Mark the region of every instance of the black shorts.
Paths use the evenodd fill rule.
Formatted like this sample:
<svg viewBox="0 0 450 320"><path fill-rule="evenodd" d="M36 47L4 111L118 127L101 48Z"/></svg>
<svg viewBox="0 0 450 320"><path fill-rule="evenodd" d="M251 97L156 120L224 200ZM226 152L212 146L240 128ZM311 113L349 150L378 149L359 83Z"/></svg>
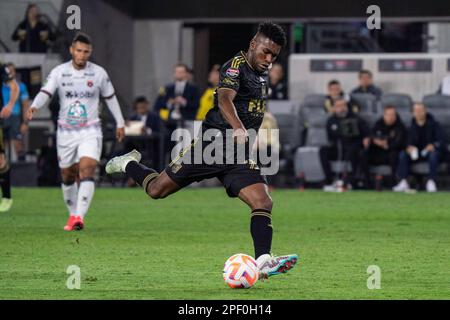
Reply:
<svg viewBox="0 0 450 320"><path fill-rule="evenodd" d="M183 154L181 156L170 163L165 169L165 171L170 178L180 187L184 187L194 182L198 182L207 179L217 177L224 186L229 197L237 197L241 189L254 184L259 183L268 184L265 176L261 175L260 169L255 162L249 160L241 164L191 164L183 163ZM189 150L184 149L184 153ZM193 142L190 147L194 146Z"/></svg>

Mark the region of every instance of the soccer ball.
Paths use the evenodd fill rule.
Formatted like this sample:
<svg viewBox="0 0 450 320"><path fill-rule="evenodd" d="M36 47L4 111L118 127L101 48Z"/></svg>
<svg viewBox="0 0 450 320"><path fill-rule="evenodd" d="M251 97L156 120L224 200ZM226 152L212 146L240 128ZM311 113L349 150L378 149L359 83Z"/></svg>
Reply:
<svg viewBox="0 0 450 320"><path fill-rule="evenodd" d="M236 254L230 257L225 263L223 271L223 277L226 284L231 288L249 288L253 286L257 281L259 276L259 270L256 263L255 259L248 255L240 253L241 254Z"/></svg>

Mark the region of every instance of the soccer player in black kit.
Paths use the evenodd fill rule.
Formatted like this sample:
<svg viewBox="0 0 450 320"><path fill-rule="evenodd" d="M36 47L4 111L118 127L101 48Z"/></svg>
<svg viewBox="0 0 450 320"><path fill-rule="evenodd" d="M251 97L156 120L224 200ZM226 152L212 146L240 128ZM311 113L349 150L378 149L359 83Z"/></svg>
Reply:
<svg viewBox="0 0 450 320"><path fill-rule="evenodd" d="M254 244L256 261L260 271L260 279L287 272L297 263L298 256L294 254L275 257L271 256L272 230L271 220L272 200L268 192L267 183L258 166L248 158L248 152L244 153L247 161L236 163L223 162L210 164L183 163L182 160L188 150L193 148L199 140L195 140L160 173L139 163L141 155L135 150L127 154L113 158L106 165L107 174L124 172L142 186L147 194L154 199L164 198L195 181L216 177L221 181L230 197L238 197L250 207L251 211L250 229ZM214 106L208 113L202 125L202 132L213 129L225 137L231 130L233 149L238 145L249 145L248 129L258 130L262 122L265 110L265 100L267 96L267 76L270 65L275 61L281 50L286 44L286 34L279 25L269 22L259 24L258 31L251 41L247 52L240 52L222 66L220 74L220 83L215 93ZM201 148L207 147L208 143ZM236 154L231 155L236 158Z"/></svg>

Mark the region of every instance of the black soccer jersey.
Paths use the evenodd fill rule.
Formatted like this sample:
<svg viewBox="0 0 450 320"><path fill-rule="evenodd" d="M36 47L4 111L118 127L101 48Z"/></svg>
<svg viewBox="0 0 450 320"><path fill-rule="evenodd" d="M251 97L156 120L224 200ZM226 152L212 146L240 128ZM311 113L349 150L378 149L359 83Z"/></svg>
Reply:
<svg viewBox="0 0 450 320"><path fill-rule="evenodd" d="M245 53L241 51L221 67L218 89L223 88L229 88L235 90L237 93L233 101L239 118L247 130L252 129L259 130L263 119L266 106L266 101L268 93L268 77L267 72L261 73L251 67L245 57ZM203 129L215 128L219 129L225 134L225 129L231 129L231 126L225 121L220 112L218 102L217 89L214 95L214 106L207 114L203 124Z"/></svg>

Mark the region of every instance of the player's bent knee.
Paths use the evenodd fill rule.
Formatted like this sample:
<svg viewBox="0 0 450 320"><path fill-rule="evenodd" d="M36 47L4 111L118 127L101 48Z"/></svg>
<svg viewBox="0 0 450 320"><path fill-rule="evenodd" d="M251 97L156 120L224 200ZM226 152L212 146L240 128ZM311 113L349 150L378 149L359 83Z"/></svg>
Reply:
<svg viewBox="0 0 450 320"><path fill-rule="evenodd" d="M251 204L252 210L259 209L263 209L271 211L273 206L273 202L271 198L268 196L258 199L255 199Z"/></svg>

